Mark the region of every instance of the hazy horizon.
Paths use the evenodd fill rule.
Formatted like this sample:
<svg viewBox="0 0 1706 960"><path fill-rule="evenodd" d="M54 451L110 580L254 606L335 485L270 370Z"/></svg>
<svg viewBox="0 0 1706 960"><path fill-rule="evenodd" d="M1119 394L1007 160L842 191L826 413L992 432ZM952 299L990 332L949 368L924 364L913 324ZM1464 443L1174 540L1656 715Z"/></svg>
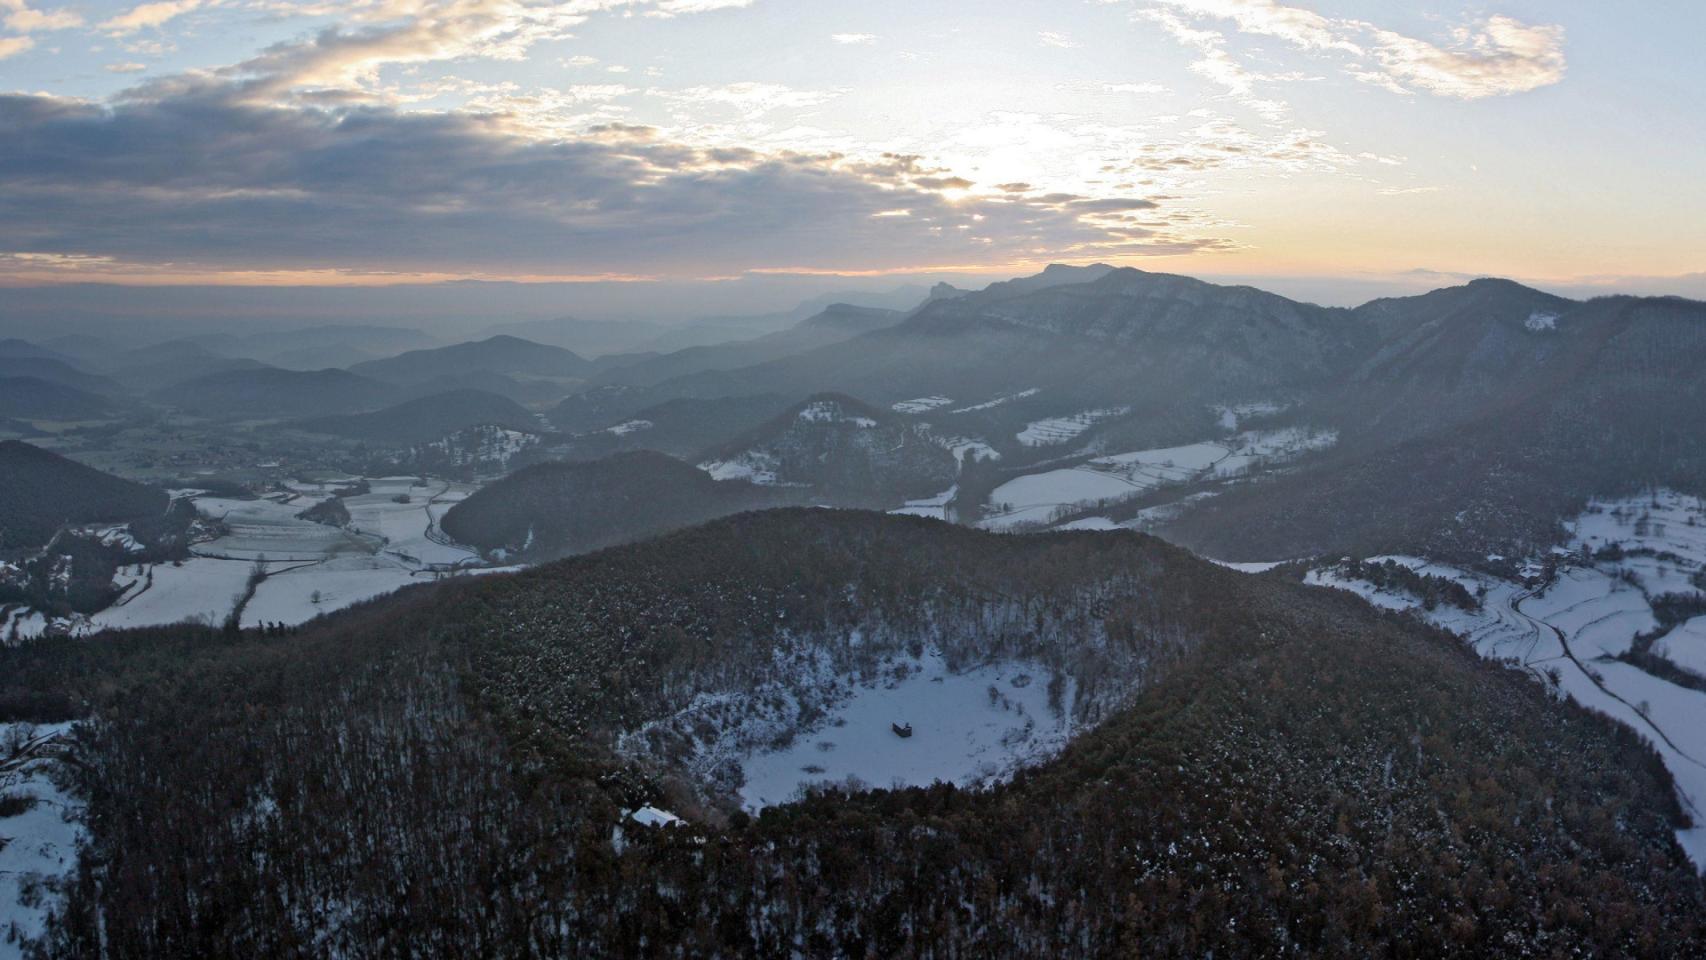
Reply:
<svg viewBox="0 0 1706 960"><path fill-rule="evenodd" d="M328 325L404 326L452 339L476 336L503 324L569 319L675 328L710 319L808 315L818 305L838 300L902 310L922 300L928 287L940 281L971 289L1012 277L1008 274L923 274L873 277L760 277L716 282L532 283L468 281L364 287L194 286L139 286L100 283L0 286L0 335L27 339L89 334L135 345L216 333L247 334ZM1194 275L1213 284L1252 286L1304 302L1350 308L1382 297L1414 295L1471 281L1475 276L1416 271L1393 279L1313 277ZM1675 278L1637 278L1600 285L1559 285L1507 277L1573 300L1619 294L1706 299L1706 274ZM1157 263L1139 263L1137 268L1159 272Z"/></svg>

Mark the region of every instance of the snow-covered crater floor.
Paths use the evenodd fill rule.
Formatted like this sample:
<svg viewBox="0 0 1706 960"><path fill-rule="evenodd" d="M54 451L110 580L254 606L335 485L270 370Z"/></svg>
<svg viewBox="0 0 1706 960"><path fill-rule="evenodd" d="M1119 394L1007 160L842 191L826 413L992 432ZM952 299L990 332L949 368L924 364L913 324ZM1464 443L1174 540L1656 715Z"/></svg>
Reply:
<svg viewBox="0 0 1706 960"><path fill-rule="evenodd" d="M819 783L853 784L860 787L924 786L941 780L961 786L985 785L1005 779L1022 767L1046 760L1062 750L1075 731L1067 710L1049 703L1049 671L1040 665L1018 661L990 664L954 674L939 653L927 650L920 659L899 658L885 662L881 680L859 685L825 719L783 749L750 755L742 763L746 781L739 791L742 805L752 811L798 798L802 790ZM1056 704L1071 704L1069 680ZM894 726L910 727L911 736L900 736Z"/></svg>

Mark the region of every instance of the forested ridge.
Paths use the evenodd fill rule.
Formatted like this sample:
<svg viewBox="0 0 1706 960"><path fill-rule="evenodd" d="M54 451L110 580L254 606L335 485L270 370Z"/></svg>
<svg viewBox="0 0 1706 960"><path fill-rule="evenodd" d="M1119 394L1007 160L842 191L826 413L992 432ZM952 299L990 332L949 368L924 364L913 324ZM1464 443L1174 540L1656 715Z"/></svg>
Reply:
<svg viewBox="0 0 1706 960"><path fill-rule="evenodd" d="M60 527L68 523L115 523L164 515L170 502L166 491L113 476L22 441L0 441L0 549L39 547L49 541Z"/></svg>
<svg viewBox="0 0 1706 960"><path fill-rule="evenodd" d="M1366 376L1349 380L1315 408L1342 430L1338 446L1292 469L1208 498L1166 527L1166 536L1209 555L1231 559L1402 552L1471 564L1491 551L1511 557L1541 553L1562 539L1558 519L1575 515L1593 498L1629 494L1655 486L1706 495L1706 381L1698 375L1706 350L1706 304L1674 298L1605 297L1565 308L1555 331L1527 331L1519 319L1537 309L1552 309L1556 299L1495 280L1415 298L1412 335L1383 351ZM1439 311L1425 302L1437 297L1462 297L1461 314Z"/></svg>
<svg viewBox="0 0 1706 960"><path fill-rule="evenodd" d="M1635 734L1567 703L1412 620L1375 613L1353 597L1221 569L1153 539L1129 534L1001 537L913 519L841 511L787 510L741 515L657 540L499 577L406 590L288 634L169 628L0 649L0 708L6 719L73 710L90 714L69 765L88 800L91 842L45 956L1070 956L1687 956L1706 950L1706 895L1670 832L1683 818L1660 762ZM1152 651L1146 683L1055 760L988 792L933 788L818 796L749 817L707 803L694 823L663 830L620 819L639 804L691 801L660 756L623 755L615 746L670 695L667 680L749 670L783 636L832 636L851 621L893 614L895 641L929 627L899 615L911 607L972 602L1016 587L1037 622L1100 652ZM1025 645L1027 633L1013 629L991 642Z"/></svg>
<svg viewBox="0 0 1706 960"><path fill-rule="evenodd" d="M700 470L664 454L636 450L593 461L540 463L517 471L481 489L448 510L442 522L444 531L459 542L488 551L500 550L531 559L557 557L606 547L742 511L800 501L797 492L739 482L721 484Z"/></svg>

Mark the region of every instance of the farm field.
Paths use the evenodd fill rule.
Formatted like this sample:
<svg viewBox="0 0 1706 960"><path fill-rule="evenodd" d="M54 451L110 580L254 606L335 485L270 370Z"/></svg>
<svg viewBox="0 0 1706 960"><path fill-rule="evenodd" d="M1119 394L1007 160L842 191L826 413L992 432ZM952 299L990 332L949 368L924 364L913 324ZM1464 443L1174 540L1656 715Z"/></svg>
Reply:
<svg viewBox="0 0 1706 960"><path fill-rule="evenodd" d="M1096 457L1078 465L1019 476L997 487L990 496L990 513L979 525L988 530L1009 531L1047 526L1061 510L1134 497L1164 486L1205 479L1228 480L1239 478L1260 465L1283 462L1332 444L1336 438L1331 432L1291 428L1271 431L1249 431L1221 440Z"/></svg>

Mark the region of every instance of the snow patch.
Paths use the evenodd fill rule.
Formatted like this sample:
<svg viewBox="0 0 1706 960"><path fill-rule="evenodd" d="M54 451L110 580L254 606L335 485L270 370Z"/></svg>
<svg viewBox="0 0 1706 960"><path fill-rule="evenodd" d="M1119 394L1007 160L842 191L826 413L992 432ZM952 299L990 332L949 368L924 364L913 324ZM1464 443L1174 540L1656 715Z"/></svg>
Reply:
<svg viewBox="0 0 1706 960"><path fill-rule="evenodd" d="M653 806L645 806L626 814L627 818L644 825L649 826L667 827L674 826L682 822L681 818L672 813Z"/></svg>
<svg viewBox="0 0 1706 960"><path fill-rule="evenodd" d="M989 444L979 439L954 436L956 437L932 437L938 444L946 448L954 455L957 462L963 466L968 457L974 457L978 460L1000 460L1000 454Z"/></svg>
<svg viewBox="0 0 1706 960"><path fill-rule="evenodd" d="M957 484L943 492L928 498L906 501L903 507L891 510L890 514L920 516L947 521L947 506L957 494Z"/></svg>
<svg viewBox="0 0 1706 960"><path fill-rule="evenodd" d="M1047 418L1029 423L1024 430L1018 433L1017 439L1020 444L1029 447L1056 445L1074 440L1100 421L1123 415L1130 411L1130 406L1086 410L1065 417Z"/></svg>
<svg viewBox="0 0 1706 960"><path fill-rule="evenodd" d="M1081 465L1021 476L996 487L989 502L992 513L979 524L986 529L1004 531L1049 524L1061 510L1134 497L1159 487L1202 479L1232 479L1264 464L1285 461L1336 442L1337 433L1298 427L1280 430L1246 432L1226 440L1131 452L1094 458Z"/></svg>
<svg viewBox="0 0 1706 960"><path fill-rule="evenodd" d="M1240 404L1212 407L1222 428L1229 431L1236 430L1243 420L1255 417L1274 415L1287 408L1284 405L1272 402L1252 402Z"/></svg>
<svg viewBox="0 0 1706 960"><path fill-rule="evenodd" d="M79 845L85 834L81 821L84 804L58 785L58 759L62 741L69 736L73 723L43 725L0 723L0 796L27 798L27 809L0 821L0 893L0 960L15 960L26 954L26 947L44 934L47 922L63 899L62 886L76 867Z"/></svg>
<svg viewBox="0 0 1706 960"><path fill-rule="evenodd" d="M699 464L699 468L707 472L715 481L744 481L761 485L777 485L776 469L778 465L774 457L757 451L748 451L730 459L721 461L710 461Z"/></svg>
<svg viewBox="0 0 1706 960"><path fill-rule="evenodd" d="M1041 390L1037 388L1030 388L1014 394L998 397L985 402L953 410L949 413L960 414L989 409L1022 399L1037 395Z"/></svg>
<svg viewBox="0 0 1706 960"><path fill-rule="evenodd" d="M1059 525L1053 529L1061 531L1114 531L1127 529L1120 524L1106 517L1096 516L1080 519Z"/></svg>
<svg viewBox="0 0 1706 960"><path fill-rule="evenodd" d="M860 685L821 722L785 748L751 756L741 763L747 778L739 793L744 807L754 811L793 799L812 784L829 783L875 787L924 786L940 780L962 786L984 785L1006 779L1019 769L1047 759L1063 748L1075 731L1070 715L1049 705L1047 668L1020 660L991 664L953 674L938 651L926 650L919 659L899 658L886 662L881 680ZM910 736L897 734L896 726L910 727ZM1073 700L1069 689L1061 702Z"/></svg>
<svg viewBox="0 0 1706 960"><path fill-rule="evenodd" d="M941 396L931 396L896 402L890 406L893 411L904 414L916 414L926 412L947 406L953 402L950 398Z"/></svg>
<svg viewBox="0 0 1706 960"><path fill-rule="evenodd" d="M850 423L858 427L867 429L876 427L878 422L868 417L849 415L840 404L832 401L814 401L803 407L797 417L802 421L820 423Z"/></svg>

